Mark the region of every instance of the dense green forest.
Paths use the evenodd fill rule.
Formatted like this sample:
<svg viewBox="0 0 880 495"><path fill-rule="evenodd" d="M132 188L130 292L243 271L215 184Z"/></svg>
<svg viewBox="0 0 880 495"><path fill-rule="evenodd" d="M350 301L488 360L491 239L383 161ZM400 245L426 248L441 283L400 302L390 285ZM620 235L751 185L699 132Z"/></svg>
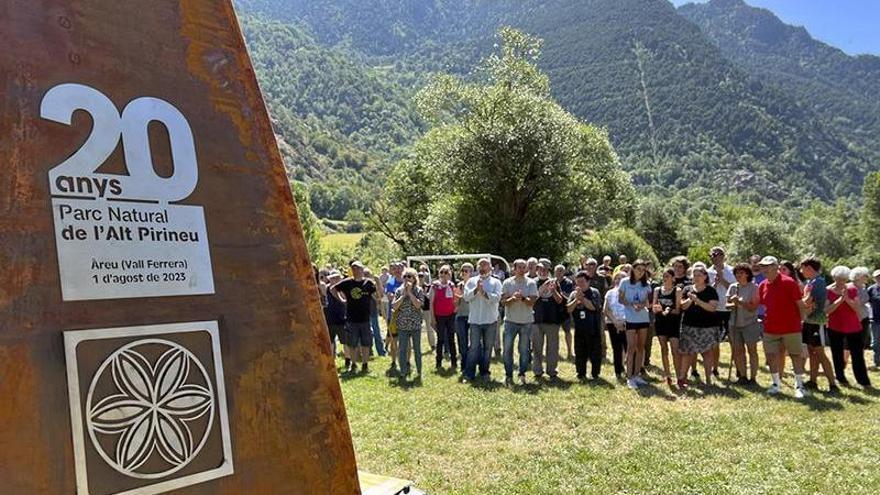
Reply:
<svg viewBox="0 0 880 495"><path fill-rule="evenodd" d="M880 168L880 107L873 92L878 86L878 57L853 57L811 38L802 28L789 27L766 11L749 7L740 0L719 0L676 8L663 0L235 0L247 40L292 179L307 183L312 209L322 218L341 219L369 211L384 190L392 165L410 157L414 143L428 131L413 98L440 73L477 81L480 62L498 46L497 29L507 24L544 40L539 68L549 76L551 96L576 118L605 128L622 164L639 190L644 217L680 224L680 242L695 250L703 231L714 228L705 216L736 221L726 207L742 212L760 205L761 215L786 224L790 233L817 212L843 219L857 215L867 172ZM727 242L736 226L730 225L709 236ZM656 224L639 229L643 235L659 228Z"/></svg>

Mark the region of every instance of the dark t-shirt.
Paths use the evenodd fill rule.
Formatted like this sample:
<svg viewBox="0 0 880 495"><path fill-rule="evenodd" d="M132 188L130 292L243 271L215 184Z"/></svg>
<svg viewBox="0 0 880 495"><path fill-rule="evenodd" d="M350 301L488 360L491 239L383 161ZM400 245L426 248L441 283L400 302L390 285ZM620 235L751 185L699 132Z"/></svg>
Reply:
<svg viewBox="0 0 880 495"><path fill-rule="evenodd" d="M593 303L595 310L590 310L584 305L578 304L571 315L574 326L577 331L592 331L600 329L601 318L600 314L603 299L597 289L590 287L585 294L585 298ZM576 297L576 293L572 292L567 301L573 301Z"/></svg>
<svg viewBox="0 0 880 495"><path fill-rule="evenodd" d="M610 288L607 278L597 274L589 278L589 284L591 288L597 289L603 301L605 296L605 295Z"/></svg>
<svg viewBox="0 0 880 495"><path fill-rule="evenodd" d="M557 310L560 316L560 321L566 321L570 316L567 311L566 306L570 294L574 292L575 288L575 284L568 277L564 277L561 282L557 281L559 285L559 290L563 297L563 302L558 304Z"/></svg>
<svg viewBox="0 0 880 495"><path fill-rule="evenodd" d="M534 322L538 323L557 324L562 322L560 311L560 304L554 299L552 290L541 298L541 287L550 279L544 278L535 279L539 292L539 296L534 306Z"/></svg>
<svg viewBox="0 0 880 495"><path fill-rule="evenodd" d="M338 283L335 287L337 291L343 293L346 299L346 315L347 321L355 323L364 323L370 321L370 316L372 295L376 292L376 286L372 280L364 279L356 281L352 278L346 278Z"/></svg>
<svg viewBox="0 0 880 495"><path fill-rule="evenodd" d="M664 332L671 332L676 330L680 325L682 317L680 313L671 313L665 316L661 313L655 315L655 324L657 329ZM664 294L664 288L660 288L656 302L664 309L674 310L676 306L676 292L677 288L673 286L673 290L669 293Z"/></svg>
<svg viewBox="0 0 880 495"><path fill-rule="evenodd" d="M872 318L875 323L880 323L880 285L874 284L867 289L870 303L872 308Z"/></svg>
<svg viewBox="0 0 880 495"><path fill-rule="evenodd" d="M346 304L339 299L335 297L328 290L327 299L327 304L324 309L325 318L328 325L341 325L345 323L346 311Z"/></svg>
<svg viewBox="0 0 880 495"><path fill-rule="evenodd" d="M696 304L692 304L689 308L685 310L683 315L682 324L687 326L703 328L717 326L719 323L718 316L713 312L709 312ZM710 286L706 286L702 291L696 292L694 286L687 286L682 293L682 301L688 300L690 293L696 293L698 298L703 302L718 301L718 295L716 289Z"/></svg>
<svg viewBox="0 0 880 495"><path fill-rule="evenodd" d="M693 280L686 276L682 277L676 277L674 280L674 285L679 288L684 289L685 287L693 285Z"/></svg>

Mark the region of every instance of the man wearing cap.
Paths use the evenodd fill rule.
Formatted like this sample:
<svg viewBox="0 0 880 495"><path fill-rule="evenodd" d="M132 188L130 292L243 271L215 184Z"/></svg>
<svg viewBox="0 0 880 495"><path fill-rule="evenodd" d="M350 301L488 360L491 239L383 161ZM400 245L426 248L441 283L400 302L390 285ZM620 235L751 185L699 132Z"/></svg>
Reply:
<svg viewBox="0 0 880 495"><path fill-rule="evenodd" d="M476 368L479 363L481 378L488 379L490 375L490 356L495 340L495 336L498 327L499 307L502 291L502 283L496 278L491 276L491 264L488 258L481 258L478 263L478 275L470 278L465 285L463 299L469 303L469 342L466 378L473 381L476 376Z"/></svg>
<svg viewBox="0 0 880 495"><path fill-rule="evenodd" d="M800 399L806 395L803 379L804 366L802 332L802 322L806 309L798 282L778 272L778 259L772 256L765 256L759 263L762 272L766 278L759 286L760 303L765 306L764 329L765 333L764 346L773 382L767 392L773 396L781 391L780 371L777 356L781 352L786 352L790 355L795 371L795 397Z"/></svg>
<svg viewBox="0 0 880 495"><path fill-rule="evenodd" d="M352 276L342 280L330 287L330 293L338 298L340 293L344 294L346 303L346 332L350 340L349 344L352 348L351 365L350 372L356 372L357 361L362 364L361 372L368 373L368 364L369 352L373 337L370 322L371 301L376 289L375 283L370 279L365 279L363 275L364 266L360 261L354 260L350 265Z"/></svg>
<svg viewBox="0 0 880 495"><path fill-rule="evenodd" d="M873 351L873 361L875 367L880 367L880 268L872 273L875 283L867 289L870 305L872 310L871 315L872 349Z"/></svg>

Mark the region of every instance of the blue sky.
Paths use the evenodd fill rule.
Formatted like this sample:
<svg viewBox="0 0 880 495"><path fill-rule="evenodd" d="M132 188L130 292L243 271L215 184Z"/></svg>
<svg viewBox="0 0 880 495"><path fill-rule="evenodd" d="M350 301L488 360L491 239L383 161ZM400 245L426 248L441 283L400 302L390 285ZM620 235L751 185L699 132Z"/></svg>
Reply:
<svg viewBox="0 0 880 495"><path fill-rule="evenodd" d="M850 54L861 54L865 53L880 55L880 0L745 0L748 4L770 10L786 23L805 27L813 37L841 49ZM703 0L671 0L676 6Z"/></svg>

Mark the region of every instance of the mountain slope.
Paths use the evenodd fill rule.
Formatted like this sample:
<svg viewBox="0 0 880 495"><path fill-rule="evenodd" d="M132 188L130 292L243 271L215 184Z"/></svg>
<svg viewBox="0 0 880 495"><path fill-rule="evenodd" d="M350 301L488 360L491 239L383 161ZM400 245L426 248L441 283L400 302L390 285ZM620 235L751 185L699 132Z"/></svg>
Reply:
<svg viewBox="0 0 880 495"><path fill-rule="evenodd" d="M805 103L819 115L854 147L866 149L876 157L880 155L880 102L877 96L880 85L880 57L865 55L852 57L837 49L812 38L804 28L786 25L768 10L752 7L741 0L713 0L704 4L687 4L678 9L681 14L699 26L720 49L724 55L745 69L756 78L770 82Z"/></svg>
<svg viewBox="0 0 880 495"><path fill-rule="evenodd" d="M852 146L810 106L771 84L764 84L725 57L714 42L664 0L291 0L238 0L240 11L260 14L286 24L303 23L325 49L342 50L372 66L385 66L387 81L412 93L430 72L440 71L467 74L470 67L492 49L493 32L506 23L545 39L542 67L551 78L554 96L577 117L606 126L617 149L639 186L667 194L670 188L697 197L716 191L737 190L779 199L813 197L827 199L858 192L867 166L862 151Z"/></svg>

